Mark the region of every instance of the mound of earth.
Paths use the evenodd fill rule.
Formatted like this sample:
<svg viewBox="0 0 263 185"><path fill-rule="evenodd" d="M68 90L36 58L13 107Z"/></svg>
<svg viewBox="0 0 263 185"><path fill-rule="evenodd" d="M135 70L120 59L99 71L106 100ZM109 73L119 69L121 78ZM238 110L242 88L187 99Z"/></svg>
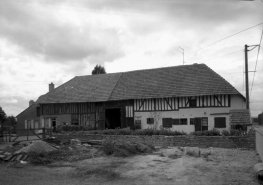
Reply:
<svg viewBox="0 0 263 185"><path fill-rule="evenodd" d="M43 141L39 141L35 142L25 147L24 147L16 152L17 153L31 153L29 152L42 153L50 152L58 149L56 149L56 148Z"/></svg>

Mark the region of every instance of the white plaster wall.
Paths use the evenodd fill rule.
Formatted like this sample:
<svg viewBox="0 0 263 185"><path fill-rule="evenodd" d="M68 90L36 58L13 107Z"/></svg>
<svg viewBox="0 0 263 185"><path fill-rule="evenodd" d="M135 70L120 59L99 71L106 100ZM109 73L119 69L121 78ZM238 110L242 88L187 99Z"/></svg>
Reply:
<svg viewBox="0 0 263 185"><path fill-rule="evenodd" d="M226 128L220 128L222 129L216 128L219 130L229 129L230 128L229 121L229 110L234 109L244 109L245 107L245 103L242 97L238 95L232 95L231 98L231 107L219 107L197 108L182 108L177 111L158 111L161 112L161 118L187 118L187 121L188 125L175 125L170 129L172 130L183 131L187 133L189 133L195 131L195 127L194 125L190 125L190 118L201 117L208 117L208 130L209 130L213 129L215 124L214 122L214 118L217 117L226 117ZM152 118L153 114L150 112L135 112L134 115L134 119L137 120L141 120L142 129L150 128L153 126L148 124L147 123L147 118ZM162 119L160 119L158 127L162 125ZM212 114L221 114L219 115L210 115Z"/></svg>
<svg viewBox="0 0 263 185"><path fill-rule="evenodd" d="M64 123L62 122L67 122L70 126L71 122L71 114L64 114L60 115L55 115L41 116L41 120L45 118L56 118L56 125L59 126L57 125L61 125Z"/></svg>

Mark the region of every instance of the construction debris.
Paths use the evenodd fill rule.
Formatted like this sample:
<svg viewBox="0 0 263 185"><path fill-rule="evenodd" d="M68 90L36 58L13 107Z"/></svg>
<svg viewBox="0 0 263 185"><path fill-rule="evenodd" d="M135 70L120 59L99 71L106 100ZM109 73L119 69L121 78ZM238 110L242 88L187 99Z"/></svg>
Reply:
<svg viewBox="0 0 263 185"><path fill-rule="evenodd" d="M42 141L38 141L36 142L35 142L23 148L16 152L16 154L23 153L29 153L31 152L40 153L50 152L56 150L58 149L50 145L46 142Z"/></svg>

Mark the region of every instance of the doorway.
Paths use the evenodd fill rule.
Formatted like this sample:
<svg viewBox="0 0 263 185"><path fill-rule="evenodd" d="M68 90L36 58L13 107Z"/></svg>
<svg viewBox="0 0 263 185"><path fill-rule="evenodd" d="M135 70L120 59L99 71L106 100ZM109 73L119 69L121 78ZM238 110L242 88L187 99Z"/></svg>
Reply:
<svg viewBox="0 0 263 185"><path fill-rule="evenodd" d="M52 131L55 132L56 132L56 118L52 118Z"/></svg>
<svg viewBox="0 0 263 185"><path fill-rule="evenodd" d="M109 109L105 109L105 129L116 129L121 128L121 108L113 108Z"/></svg>
<svg viewBox="0 0 263 185"><path fill-rule="evenodd" d="M208 118L206 117L200 117L198 118L194 118L195 131L204 131L208 130Z"/></svg>

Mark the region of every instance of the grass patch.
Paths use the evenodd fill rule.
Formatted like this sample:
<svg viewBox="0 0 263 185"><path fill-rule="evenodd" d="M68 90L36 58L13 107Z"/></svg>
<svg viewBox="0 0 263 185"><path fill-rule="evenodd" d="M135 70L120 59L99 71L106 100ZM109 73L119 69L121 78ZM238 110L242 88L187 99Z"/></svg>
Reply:
<svg viewBox="0 0 263 185"><path fill-rule="evenodd" d="M201 156L201 152L199 149L198 151L189 149L186 151L186 155L194 157L200 157Z"/></svg>
<svg viewBox="0 0 263 185"><path fill-rule="evenodd" d="M107 142L107 141L103 143L101 150L107 155L112 155L116 157L127 157L132 156L138 154L152 153L156 149L151 145L149 145L144 143L136 142L118 141L113 141Z"/></svg>
<svg viewBox="0 0 263 185"><path fill-rule="evenodd" d="M81 178L93 178L111 180L120 179L121 177L121 173L117 171L117 167L118 168L127 162L121 161L113 161L109 163L102 163L93 164L88 166L80 167L82 168L77 168L75 172L73 174L74 177Z"/></svg>

